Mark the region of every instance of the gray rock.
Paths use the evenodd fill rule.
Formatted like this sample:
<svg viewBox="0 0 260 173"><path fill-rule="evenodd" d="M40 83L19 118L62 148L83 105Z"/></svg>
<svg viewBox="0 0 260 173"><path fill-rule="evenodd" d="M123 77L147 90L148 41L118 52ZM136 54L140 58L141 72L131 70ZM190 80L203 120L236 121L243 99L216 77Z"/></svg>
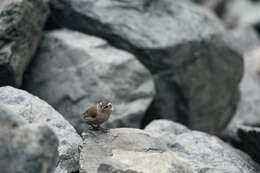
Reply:
<svg viewBox="0 0 260 173"><path fill-rule="evenodd" d="M257 74L258 78L257 82L258 80L260 83L260 45L259 43L258 47L251 51L246 54L245 60L248 65L249 68Z"/></svg>
<svg viewBox="0 0 260 173"><path fill-rule="evenodd" d="M174 1L170 0L150 1L146 0L138 1L124 1L102 0L97 1L85 0L69 1L71 0L53 0L49 2L52 10L52 17L56 24L100 36L110 41L113 45L129 51L135 54L141 62L147 66L154 76L157 95L143 122L143 126L155 118L163 118L174 120L184 123L194 129L198 129L213 133L217 133L224 128L232 116L237 100L237 87L242 75L243 63L241 54L233 50L227 42L228 38L224 33L224 28L218 20L209 12L187 1Z"/></svg>
<svg viewBox="0 0 260 173"><path fill-rule="evenodd" d="M24 72L27 66L35 52L39 41L41 36L41 32L44 24L49 12L48 4L42 0L1 0L0 5L0 86L8 85L12 85L17 87L21 87Z"/></svg>
<svg viewBox="0 0 260 173"><path fill-rule="evenodd" d="M96 37L86 35L78 32L67 30L56 30L45 34L36 57L35 57L25 78L25 82L24 88L34 94L45 100L63 115L77 130L80 134L89 127L82 120L82 114L87 108L98 102L103 100L110 101L114 106L114 111L106 125L108 127L140 127L140 123L145 113L153 98L154 92L154 86L151 75L147 69L132 55L124 51L119 50L111 46L105 41Z"/></svg>
<svg viewBox="0 0 260 173"><path fill-rule="evenodd" d="M233 0L190 0L193 2L199 4L203 7L212 11L220 18L224 25L228 28L235 28L238 24L238 16L230 12L229 7L233 2Z"/></svg>
<svg viewBox="0 0 260 173"><path fill-rule="evenodd" d="M96 132L87 131L84 135L84 141L80 149L80 163L81 167L80 172L83 173L87 172L96 173L117 173L115 172L124 173L192 173L192 172L188 165L180 160L170 153L163 150L161 145L158 140L153 138L146 132L142 130L126 128L119 128L117 129L111 129L108 133Z"/></svg>
<svg viewBox="0 0 260 173"><path fill-rule="evenodd" d="M258 35L256 31L251 27L246 26L242 26L228 31L228 35L229 33L231 36L231 43L235 49L239 50L240 51L244 54L246 55L247 53L252 51L257 48L260 47L260 40ZM244 56L244 58L247 58L249 56Z"/></svg>
<svg viewBox="0 0 260 173"><path fill-rule="evenodd" d="M191 166L194 172L217 173L236 173L240 172L249 173L258 173L260 170L260 166L244 153L241 152L224 143L223 141L216 137L208 135L202 132L192 131L193 132L188 132L177 136L174 143L171 146L170 150L174 153L177 158L181 157L180 158Z"/></svg>
<svg viewBox="0 0 260 173"><path fill-rule="evenodd" d="M83 135L84 140L80 148L80 172L83 173L87 172L96 173L113 173L117 172L128 173L151 173L155 172L166 173L234 173L242 172L247 173L258 173L260 169L259 165L254 162L250 157L226 144L218 138L201 132L189 131L179 134L171 134L176 136L171 142L164 139L168 136L158 136L154 137L153 131L147 131L127 128L111 129L107 133L87 131ZM167 121L168 125L175 129L183 130L183 126ZM161 125L162 121L155 121L153 125L149 126ZM162 130L162 133L166 132L164 128L157 127Z"/></svg>
<svg viewBox="0 0 260 173"><path fill-rule="evenodd" d="M238 135L241 141L240 148L246 152L255 160L259 163L260 163L260 144L259 146L260 139L260 126L256 127L248 126L239 126L238 131Z"/></svg>
<svg viewBox="0 0 260 173"><path fill-rule="evenodd" d="M175 140L176 136L177 135L191 131L188 128L183 125L174 122L169 120L163 119L159 119L161 120L154 120L145 127L144 130L150 133L152 137L159 139L157 140L162 140L166 142L167 145L171 145L174 140Z"/></svg>
<svg viewBox="0 0 260 173"><path fill-rule="evenodd" d="M2 105L0 105L0 165L0 172L3 173L53 173L55 169L58 158L58 140L56 136L52 130L47 126L43 124L28 124L24 125L23 119L22 119L16 114Z"/></svg>
<svg viewBox="0 0 260 173"><path fill-rule="evenodd" d="M260 17L260 2L255 2L248 0L232 0L232 3L229 4L227 8L230 13L235 14L237 17L238 15L238 24L244 26L252 26L259 27Z"/></svg>
<svg viewBox="0 0 260 173"><path fill-rule="evenodd" d="M79 167L79 161L78 144L82 141L81 137L77 134L75 129L57 112L50 106L45 102L34 96L22 90L17 89L10 87L0 87L0 104L2 104L16 114L27 123L43 123L47 125L51 128L58 138L59 142L58 152L59 152L58 164L55 173L61 173L77 171Z"/></svg>

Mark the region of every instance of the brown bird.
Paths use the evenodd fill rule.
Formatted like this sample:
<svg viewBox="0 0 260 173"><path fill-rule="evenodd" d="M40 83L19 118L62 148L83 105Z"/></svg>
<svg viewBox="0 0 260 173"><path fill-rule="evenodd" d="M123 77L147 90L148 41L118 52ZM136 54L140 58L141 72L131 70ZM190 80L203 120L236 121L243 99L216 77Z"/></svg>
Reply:
<svg viewBox="0 0 260 173"><path fill-rule="evenodd" d="M113 110L113 107L111 103L109 102L101 102L97 104L96 104L89 108L84 112L83 117L84 121L92 127L92 130L105 130L104 128L100 127L100 125L109 119L110 115Z"/></svg>

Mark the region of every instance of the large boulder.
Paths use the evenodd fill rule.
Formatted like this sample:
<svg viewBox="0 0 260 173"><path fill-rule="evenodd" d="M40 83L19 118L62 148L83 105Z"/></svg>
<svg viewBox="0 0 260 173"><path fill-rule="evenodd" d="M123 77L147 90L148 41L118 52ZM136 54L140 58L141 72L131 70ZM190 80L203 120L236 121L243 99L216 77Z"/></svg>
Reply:
<svg viewBox="0 0 260 173"><path fill-rule="evenodd" d="M21 87L24 72L27 66L35 52L39 41L41 36L41 32L46 19L49 13L49 9L46 1L40 0L1 0L0 5L0 86L8 85L12 85L17 87Z"/></svg>
<svg viewBox="0 0 260 173"><path fill-rule="evenodd" d="M58 160L58 140L56 136L52 130L47 126L43 124L25 124L22 118L18 114L14 113L9 109L0 104L0 164L0 172L3 173L53 173L56 167L56 164Z"/></svg>
<svg viewBox="0 0 260 173"><path fill-rule="evenodd" d="M167 0L153 1L144 0L138 1L125 1L103 0L96 1L88 0L79 0L75 1L65 0L51 0L49 2L52 12L52 21L59 25L75 29L102 37L110 41L113 45L131 52L135 54L140 61L151 71L154 76L156 89L157 93L154 100L143 121L143 126L153 119L161 117L178 121L184 123L194 129L198 129L213 133L217 133L224 128L232 116L237 100L237 88L243 72L243 62L241 54L233 50L228 42L228 37L225 33L224 28L221 24L211 13L188 1Z"/></svg>
<svg viewBox="0 0 260 173"><path fill-rule="evenodd" d="M97 131L87 131L83 135L84 140L80 148L80 172L83 173L87 172L96 173L110 173L114 172L127 173L191 173L197 172L204 173L236 173L240 172L249 173L258 173L260 169L259 165L255 163L252 159L245 154L232 148L217 137L211 136L201 132L191 131L180 125L165 120L160 122L154 121L155 125L148 125L150 126L148 131L144 130L125 128L112 129L105 133ZM153 132L157 133L160 129L163 135L155 137ZM172 136L172 140L167 140L170 133ZM171 133L171 129L175 129L173 133Z"/></svg>
<svg viewBox="0 0 260 173"><path fill-rule="evenodd" d="M41 43L39 50L30 67L30 69L26 74L24 88L28 91L38 96L46 101L62 114L77 130L80 134L89 127L82 121L82 114L87 108L100 101L105 100L111 102L114 107L114 111L106 125L108 127L140 127L140 123L145 113L153 98L154 92L154 84L150 72L131 54L117 49L111 46L105 41L99 38L93 36L89 36L75 31L67 30L56 30L45 34Z"/></svg>
<svg viewBox="0 0 260 173"><path fill-rule="evenodd" d="M55 173L76 172L79 168L79 157L78 148L79 144L82 140L80 136L76 132L76 131L63 117L50 106L45 102L34 96L30 94L25 91L17 89L10 87L0 87L0 105L3 105L14 112L16 115L26 123L44 123L55 133L58 138L59 143L58 150L59 154L57 166Z"/></svg>

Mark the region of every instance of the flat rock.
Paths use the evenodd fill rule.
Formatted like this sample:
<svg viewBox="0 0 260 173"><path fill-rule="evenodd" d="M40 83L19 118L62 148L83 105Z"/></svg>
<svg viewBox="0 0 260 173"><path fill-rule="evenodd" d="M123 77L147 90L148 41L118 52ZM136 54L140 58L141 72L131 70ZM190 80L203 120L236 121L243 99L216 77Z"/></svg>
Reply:
<svg viewBox="0 0 260 173"><path fill-rule="evenodd" d="M35 52L38 45L40 39L43 26L46 20L49 13L49 9L46 1L40 0L1 0L0 5L0 86L8 85L12 85L17 87L21 87L24 72L31 59Z"/></svg>
<svg viewBox="0 0 260 173"><path fill-rule="evenodd" d="M83 173L87 172L96 173L109 173L113 172L128 173L151 173L155 172L166 173L193 173L197 172L204 173L236 173L240 172L249 173L258 173L260 169L259 165L254 162L249 156L244 153L233 148L218 138L201 132L186 130L184 131L182 125L161 120L152 122L147 128L148 130L143 130L127 128L123 128L111 129L106 133L98 131L86 131L86 133L82 134L84 140L80 147L80 172ZM165 124L163 128L159 127L156 129L161 129L161 134L170 133L165 126L175 129L172 134L172 141L168 140L165 140L166 135L158 136L154 136L154 132L148 129L153 126L160 126L161 124ZM180 133L174 133L177 131L183 131Z"/></svg>
<svg viewBox="0 0 260 173"><path fill-rule="evenodd" d="M34 123L32 124L25 124L22 119L18 115L2 105L0 105L0 165L0 172L3 173L43 173L54 173L58 159L58 140L56 136L52 130L47 126L43 124Z"/></svg>
<svg viewBox="0 0 260 173"><path fill-rule="evenodd" d="M38 96L46 101L62 114L77 130L80 133L89 128L83 121L82 116L83 112L89 107L101 101L108 101L113 104L114 110L109 120L106 125L108 127L140 127L140 123L144 115L154 96L154 86L151 74L133 55L124 51L115 48L111 46L105 41L96 37L83 34L75 31L67 30L56 30L45 34L42 41L38 52L31 65L30 70L26 73L24 89Z"/></svg>
<svg viewBox="0 0 260 173"><path fill-rule="evenodd" d="M80 148L80 161L81 167L80 172L83 173L87 172L96 173L111 173L113 172L128 173L193 173L187 165L170 153L163 150L161 145L157 140L152 138L149 134L142 130L126 128L119 128L117 129L111 129L108 133L88 131L84 134L84 141Z"/></svg>
<svg viewBox="0 0 260 173"><path fill-rule="evenodd" d="M57 112L50 106L45 102L38 98L22 90L16 89L12 87L0 87L0 105L3 105L19 116L22 120L28 124L33 123L43 123L47 125L56 135L59 141L58 153L59 151L58 164L55 173L61 173L77 171L79 167L79 161L78 144L82 141L81 137L77 134L75 129L64 119L62 115Z"/></svg>
<svg viewBox="0 0 260 173"><path fill-rule="evenodd" d="M147 115L143 121L143 127L152 120L158 118L164 118L178 121L187 125L193 129L197 129L213 133L217 133L225 127L231 118L237 102L237 94L238 84L242 76L243 70L243 64L242 55L233 49L228 42L228 38L220 21L216 19L213 14L188 1L175 1L171 0L149 1L145 0L139 1L125 1L103 0L96 1L88 0L79 0L75 1L65 0L53 0L49 2L52 12L52 21L57 25L75 29L83 32L102 37L106 39L115 46L129 51L136 55L139 60L152 72L155 80L156 94L155 99L148 111Z"/></svg>

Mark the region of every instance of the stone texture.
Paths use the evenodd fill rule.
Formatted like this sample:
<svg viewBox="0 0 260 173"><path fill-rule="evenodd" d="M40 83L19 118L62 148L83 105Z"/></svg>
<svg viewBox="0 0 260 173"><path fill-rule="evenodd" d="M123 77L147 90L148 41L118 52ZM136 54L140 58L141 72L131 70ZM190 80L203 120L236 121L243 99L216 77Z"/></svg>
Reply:
<svg viewBox="0 0 260 173"><path fill-rule="evenodd" d="M42 0L1 0L0 5L0 86L8 85L12 85L17 87L21 87L24 72L27 66L35 52L39 41L41 36L41 32L44 24L49 12L48 4Z"/></svg>
<svg viewBox="0 0 260 173"><path fill-rule="evenodd" d="M122 128L112 129L105 133L93 131L86 131L86 133L82 134L84 140L80 147L80 172L83 173L87 172L96 173L109 173L113 172L128 173L152 173L154 172L167 173L236 173L240 172L247 173L258 173L260 169L259 165L254 162L249 156L231 147L218 138L201 132L191 131L179 124L164 120L157 121L153 121L150 125L147 126L147 130L142 130L127 128ZM171 135L173 139L170 141L168 137L170 133L170 129L175 129ZM161 128L161 136L154 136L154 132L158 134ZM157 131L151 130L151 126L155 130L157 125Z"/></svg>
<svg viewBox="0 0 260 173"><path fill-rule="evenodd" d="M248 60L248 55L246 55L255 49L258 49L256 48L260 47L260 41L259 37L257 33L252 27L246 26L241 26L231 30L228 30L228 33L231 37L231 43L233 47L237 50L241 51L245 56L244 57L247 62Z"/></svg>
<svg viewBox="0 0 260 173"><path fill-rule="evenodd" d="M259 43L258 47L251 51L247 53L246 59L245 60L251 70L252 69L255 73L256 71L256 73L258 77L258 79L255 79L260 82L260 45Z"/></svg>
<svg viewBox="0 0 260 173"><path fill-rule="evenodd" d="M43 124L38 124L34 123L25 125L23 120L16 114L12 112L7 108L2 105L0 105L0 165L0 172L3 173L53 173L55 169L58 158L58 140L56 136L52 130L47 126Z"/></svg>
<svg viewBox="0 0 260 173"><path fill-rule="evenodd" d="M112 172L129 173L192 173L188 165L184 163L180 160L169 153L170 152L163 151L161 144L156 140L149 136L149 134L142 130L134 129L121 128L109 130L109 133L95 132L88 131L84 135L84 141L80 149L80 163L81 167L80 172L83 173L87 172L96 173L110 173Z"/></svg>
<svg viewBox="0 0 260 173"><path fill-rule="evenodd" d="M260 23L260 2L255 2L248 0L232 0L232 3L229 4L227 8L228 11L233 14L237 16L238 16L238 24L244 26L253 26L258 28Z"/></svg>
<svg viewBox="0 0 260 173"><path fill-rule="evenodd" d="M17 89L10 87L0 87L0 105L3 105L9 109L21 118L24 122L29 123L43 123L47 125L51 128L58 138L59 142L58 153L59 151L58 164L55 173L64 173L77 171L79 167L79 161L78 144L82 141L81 137L77 134L75 129L57 112L50 106L45 102L34 96L30 94L25 91Z"/></svg>
<svg viewBox="0 0 260 173"><path fill-rule="evenodd" d="M98 102L103 100L111 102L114 106L114 110L109 120L106 125L108 127L140 127L140 123L145 113L153 98L154 92L154 84L150 73L134 56L124 51L119 50L111 46L105 41L96 37L86 35L78 32L67 30L56 30L45 34L37 55L32 62L30 70L26 74L24 88L34 94L45 100L65 116L80 134L89 127L82 120L82 114L87 108Z"/></svg>
<svg viewBox="0 0 260 173"><path fill-rule="evenodd" d="M227 42L228 38L224 33L224 29L219 21L209 12L187 1L174 1L170 0L152 1L124 1L102 0L97 1L85 0L72 1L66 0L53 0L49 2L52 10L52 20L58 25L75 29L102 37L110 41L113 45L129 51L135 54L141 62L147 66L154 76L157 95L143 122L143 127L150 121L156 118L164 118L176 120L185 124L194 129L198 129L213 133L217 133L224 128L232 116L235 105L237 101L237 87L242 75L243 63L241 54L233 50Z"/></svg>

